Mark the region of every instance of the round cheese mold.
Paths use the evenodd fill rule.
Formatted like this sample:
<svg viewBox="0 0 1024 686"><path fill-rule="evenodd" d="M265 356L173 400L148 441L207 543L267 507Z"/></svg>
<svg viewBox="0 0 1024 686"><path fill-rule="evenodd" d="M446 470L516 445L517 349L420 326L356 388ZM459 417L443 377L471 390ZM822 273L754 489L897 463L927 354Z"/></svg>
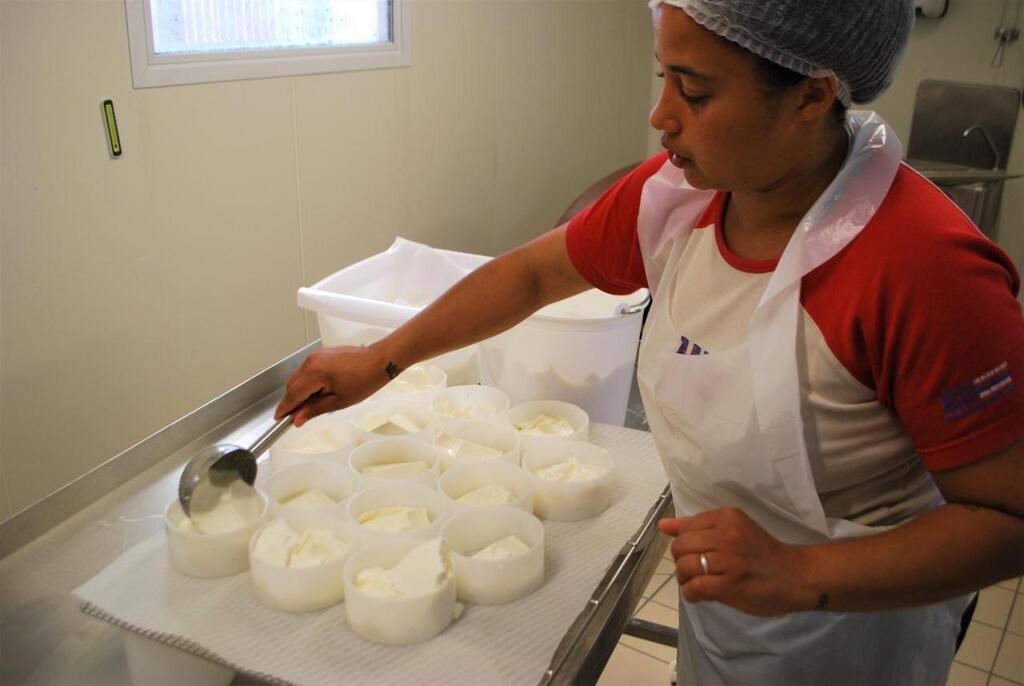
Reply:
<svg viewBox="0 0 1024 686"><path fill-rule="evenodd" d="M440 451L424 441L405 437L386 437L368 442L352 451L349 460L349 467L352 472L359 475L364 487L380 486L396 482L405 482L416 483L433 488L440 470L441 460Z"/></svg>
<svg viewBox="0 0 1024 686"><path fill-rule="evenodd" d="M354 407L350 416L350 421L358 435L360 444L387 436L401 436L429 441L432 435L435 414L429 406L389 399L365 401Z"/></svg>
<svg viewBox="0 0 1024 686"><path fill-rule="evenodd" d="M555 441L568 440L587 441L589 434L589 416L582 408L567 402L552 400L540 400L521 403L511 408L506 415L506 422L520 433L521 441L521 452L524 453L533 447Z"/></svg>
<svg viewBox="0 0 1024 686"><path fill-rule="evenodd" d="M349 454L358 442L359 434L350 423L348 409L315 417L300 427L292 427L270 447L270 472L276 472L296 464L315 462L346 462Z"/></svg>
<svg viewBox="0 0 1024 686"><path fill-rule="evenodd" d="M228 504L244 522L240 527L218 533L202 533L185 515L177 498L170 502L165 510L164 521L170 564L177 571L188 576L205 578L230 576L246 571L249 565L248 546L251 536L267 520L268 498L258 490L245 486L238 489L231 489L236 496L233 504ZM240 498L236 495L244 490L249 492L246 498Z"/></svg>
<svg viewBox="0 0 1024 686"><path fill-rule="evenodd" d="M337 517L313 512L296 512L267 523L252 536L249 546L250 573L256 597L263 604L272 608L292 612L304 612L322 609L344 600L343 567L350 555L363 547L363 539L356 526Z"/></svg>
<svg viewBox="0 0 1024 686"><path fill-rule="evenodd" d="M451 547L456 571L456 596L462 602L490 605L503 604L515 601L533 592L542 585L544 578L544 528L539 519L524 511L508 508L495 508L483 516L478 512L463 512L452 517L441 530Z"/></svg>
<svg viewBox="0 0 1024 686"><path fill-rule="evenodd" d="M610 505L612 497L612 464L608 452L604 448L580 441L562 440L538 446L524 453L523 466L534 488L533 501L535 514L542 518L561 521L576 521L593 517L601 513ZM542 473L549 478L543 478L537 474Z"/></svg>
<svg viewBox="0 0 1024 686"><path fill-rule="evenodd" d="M437 366L426 364L415 364L403 371L375 394L375 398L386 399L391 398L411 402L430 404L434 397L447 386L447 376L444 370Z"/></svg>
<svg viewBox="0 0 1024 686"><path fill-rule="evenodd" d="M438 538L424 542L407 538L370 545L352 554L344 566L343 573L346 599L345 606L348 626L359 636L369 641L392 645L404 645L426 640L440 633L452 622L456 607L456 593L455 580L446 543ZM356 581L365 570L388 570L405 577L420 575L412 584L415 588L412 593L402 593L401 584L391 584L396 594L390 597L361 588ZM443 576L436 561L410 559L400 570L399 566L413 551L429 552L436 542L440 542L439 551L445 558Z"/></svg>
<svg viewBox="0 0 1024 686"><path fill-rule="evenodd" d="M399 482L394 482L387 485L373 487L357 493L350 499L347 507L349 519L360 527L365 540L371 542L413 537L425 540L437 536L443 521L448 515L447 500L436 490L419 484Z"/></svg>
<svg viewBox="0 0 1024 686"><path fill-rule="evenodd" d="M467 421L457 423L445 424L440 421L433 437L433 443L442 453L442 472L452 465L462 462L473 463L482 462L501 461L517 466L520 461L520 447L521 441L518 432L506 425L484 421Z"/></svg>
<svg viewBox="0 0 1024 686"><path fill-rule="evenodd" d="M501 421L501 416L510 408L510 399L506 393L497 388L483 385L464 385L450 387L437 393L433 400L432 406L438 417L438 424L442 426L455 425L467 421Z"/></svg>
<svg viewBox="0 0 1024 686"><path fill-rule="evenodd" d="M450 500L450 511L453 513L484 508L509 507L529 513L533 512L533 495L534 487L528 474L520 467L502 462L489 462L485 463L463 463L455 464L440 477L437 483L438 491Z"/></svg>
<svg viewBox="0 0 1024 686"><path fill-rule="evenodd" d="M235 678L235 670L226 666L127 630L122 630L123 645L131 683L158 686L179 686L184 683L193 686L226 686Z"/></svg>
<svg viewBox="0 0 1024 686"><path fill-rule="evenodd" d="M302 510L330 514L344 518L348 499L357 491L360 485L359 477L345 465L328 462L317 462L294 465L270 475L265 484L265 490L270 502L270 518L279 518L290 512Z"/></svg>

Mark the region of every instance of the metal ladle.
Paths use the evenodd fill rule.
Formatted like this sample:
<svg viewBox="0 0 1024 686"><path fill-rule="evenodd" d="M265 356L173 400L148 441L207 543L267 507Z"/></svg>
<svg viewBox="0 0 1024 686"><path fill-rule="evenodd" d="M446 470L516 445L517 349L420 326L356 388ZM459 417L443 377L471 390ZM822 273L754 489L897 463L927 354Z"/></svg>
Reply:
<svg viewBox="0 0 1024 686"><path fill-rule="evenodd" d="M215 507L223 491L239 479L252 486L256 480L257 466L256 457L264 451L292 425L293 415L289 414L277 422L254 442L249 449L231 444L219 444L203 449L190 458L180 477L178 491L179 500L186 516L191 518L193 512L205 512Z"/></svg>

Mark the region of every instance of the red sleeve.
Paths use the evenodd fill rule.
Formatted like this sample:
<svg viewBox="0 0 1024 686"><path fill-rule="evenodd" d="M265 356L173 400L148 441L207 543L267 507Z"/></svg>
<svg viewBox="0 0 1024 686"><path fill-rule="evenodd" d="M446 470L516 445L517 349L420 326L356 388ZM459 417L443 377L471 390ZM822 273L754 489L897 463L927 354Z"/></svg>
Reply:
<svg viewBox="0 0 1024 686"><path fill-rule="evenodd" d="M663 152L644 162L619 180L591 205L574 217L568 224L566 238L569 257L578 272L597 289L614 294L626 294L648 286L637 235L637 221L642 190L645 182L664 165L668 154Z"/></svg>
<svg viewBox="0 0 1024 686"><path fill-rule="evenodd" d="M806 303L836 356L858 380L876 390L879 401L900 419L927 469L938 470L964 465L988 456L1024 438L1024 318L1017 296L1020 280L1013 262L996 244L981 234L948 198L919 175L903 167L877 215L848 248L806 278L808 295Z"/></svg>

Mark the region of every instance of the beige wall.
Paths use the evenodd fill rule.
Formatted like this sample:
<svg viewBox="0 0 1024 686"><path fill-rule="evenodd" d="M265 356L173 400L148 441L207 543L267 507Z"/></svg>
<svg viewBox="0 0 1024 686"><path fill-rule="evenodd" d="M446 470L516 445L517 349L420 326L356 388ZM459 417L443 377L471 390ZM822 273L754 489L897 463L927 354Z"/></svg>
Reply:
<svg viewBox="0 0 1024 686"><path fill-rule="evenodd" d="M624 0L414 0L412 10L412 68L134 90L131 83L123 1L0 0L0 460L0 519L5 519L317 337L294 303L296 289L387 246L396 234L447 248L493 254L543 231L590 181L644 154L651 46L649 16L643 2ZM99 104L114 99L124 147L123 159L109 159Z"/></svg>
<svg viewBox="0 0 1024 686"><path fill-rule="evenodd" d="M1001 68L993 68L991 64L997 43L993 35L1002 18L1004 4L1008 6L1006 22L1012 22L1016 6L1023 0L949 0L949 8L946 16L940 19L917 19L907 50L892 87L869 107L878 111L894 128L905 145L908 140L917 85L922 79L937 79L1024 88L1024 41L1019 40L1007 47ZM1001 244L1019 265L1024 264L1024 178L1006 182L1000 210L998 237ZM1024 112L1020 110L1007 169L1024 174Z"/></svg>

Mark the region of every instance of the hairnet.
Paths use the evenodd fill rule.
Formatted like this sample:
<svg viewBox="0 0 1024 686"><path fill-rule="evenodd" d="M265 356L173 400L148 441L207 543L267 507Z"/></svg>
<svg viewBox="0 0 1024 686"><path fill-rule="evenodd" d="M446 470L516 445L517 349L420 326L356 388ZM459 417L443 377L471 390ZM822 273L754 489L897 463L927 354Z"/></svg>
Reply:
<svg viewBox="0 0 1024 686"><path fill-rule="evenodd" d="M913 0L650 0L652 8L663 2L681 9L705 28L776 64L806 76L817 77L834 75L838 81L839 99L846 105L871 101L888 87L912 26L914 13Z"/></svg>

